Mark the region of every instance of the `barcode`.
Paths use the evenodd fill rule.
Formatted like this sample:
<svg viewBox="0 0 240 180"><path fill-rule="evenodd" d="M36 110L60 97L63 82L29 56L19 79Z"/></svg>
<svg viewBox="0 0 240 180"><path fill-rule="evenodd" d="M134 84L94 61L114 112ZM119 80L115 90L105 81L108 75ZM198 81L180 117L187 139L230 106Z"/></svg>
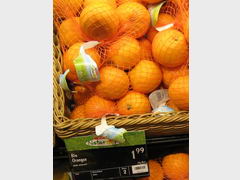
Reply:
<svg viewBox="0 0 240 180"><path fill-rule="evenodd" d="M143 169L147 168L144 166L140 166L138 167L133 168L136 170Z"/></svg>
<svg viewBox="0 0 240 180"><path fill-rule="evenodd" d="M146 164L142 164L140 165L134 165L132 166L132 170L133 174L145 173L148 172L148 165Z"/></svg>

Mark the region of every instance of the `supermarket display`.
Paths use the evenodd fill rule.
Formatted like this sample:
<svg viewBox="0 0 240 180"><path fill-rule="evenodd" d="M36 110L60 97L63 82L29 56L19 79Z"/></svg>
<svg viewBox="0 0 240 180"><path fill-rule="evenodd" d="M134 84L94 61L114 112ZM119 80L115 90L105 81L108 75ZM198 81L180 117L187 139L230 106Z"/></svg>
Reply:
<svg viewBox="0 0 240 180"><path fill-rule="evenodd" d="M53 77L54 91L54 134L65 142L69 157L73 180L83 179L88 180L92 175L92 180L113 178L133 178L141 180L184 180L189 178L188 161L188 152L178 151L160 155L156 158L148 158L147 139L168 136L188 134L189 108L189 18L188 0L53 0L54 38ZM66 174L56 175L59 180L67 178ZM141 148L142 156L137 157L133 148L139 154ZM108 168L116 170L104 170L103 167Z"/></svg>
<svg viewBox="0 0 240 180"><path fill-rule="evenodd" d="M121 116L108 116L107 119L110 124L122 126L128 130L145 130L148 135L180 134L188 132L188 81L180 78L189 74L189 60L188 53L189 49L188 38L188 0L144 1L82 0L72 0L67 2L63 0L55 0L54 5L54 14L55 40L54 47L56 56L54 64L55 72L54 76L55 100L54 127L57 135L62 138L91 134L102 117L107 114L117 114ZM154 114L149 101L149 96L152 92L167 87L170 100L165 103L165 111L171 114L160 115ZM93 46L85 51L85 56L80 52L85 43L98 42ZM174 110L168 111L167 107ZM171 122L177 123L171 126ZM133 122L136 128L132 127ZM76 113L78 111L83 113Z"/></svg>

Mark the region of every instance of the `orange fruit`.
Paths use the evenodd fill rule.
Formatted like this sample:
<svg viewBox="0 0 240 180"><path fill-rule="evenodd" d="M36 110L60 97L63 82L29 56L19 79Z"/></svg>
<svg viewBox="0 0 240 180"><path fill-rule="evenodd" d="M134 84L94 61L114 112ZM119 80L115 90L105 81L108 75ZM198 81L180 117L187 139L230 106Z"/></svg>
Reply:
<svg viewBox="0 0 240 180"><path fill-rule="evenodd" d="M139 38L140 52L140 60L152 60L152 46L150 41L145 38L141 38L140 40Z"/></svg>
<svg viewBox="0 0 240 180"><path fill-rule="evenodd" d="M123 115L140 114L148 113L151 111L151 107L150 103L148 99L144 94L137 92L133 91L129 91L123 98L118 101L117 105L118 113Z"/></svg>
<svg viewBox="0 0 240 180"><path fill-rule="evenodd" d="M189 72L188 68L184 65L183 66L179 66L174 68L170 68L162 67L163 77L163 82L165 87L168 88L170 86L171 82L172 82L177 78L181 76L184 76L189 74Z"/></svg>
<svg viewBox="0 0 240 180"><path fill-rule="evenodd" d="M170 100L168 101L167 101L166 105L176 111L179 111L178 107Z"/></svg>
<svg viewBox="0 0 240 180"><path fill-rule="evenodd" d="M117 33L119 26L119 18L116 12L116 11L117 10L107 3L96 2L91 4L84 8L80 16L80 26L82 31L89 39L93 40L97 40L99 41L109 39L113 37Z"/></svg>
<svg viewBox="0 0 240 180"><path fill-rule="evenodd" d="M76 16L78 12L82 9L83 1L85 0L53 0L53 11L55 16L61 18L67 18Z"/></svg>
<svg viewBox="0 0 240 180"><path fill-rule="evenodd" d="M132 37L124 36L111 45L108 52L109 53L108 56L109 60L111 61L117 66L124 69L130 69L140 61L140 46L138 41Z"/></svg>
<svg viewBox="0 0 240 180"><path fill-rule="evenodd" d="M81 106L76 106L71 113L70 118L70 119L85 118L85 106L83 105L79 105Z"/></svg>
<svg viewBox="0 0 240 180"><path fill-rule="evenodd" d="M186 40L184 36L180 31L173 29L169 29L157 33L157 34L154 38L152 44L152 50L153 56L156 61L162 65L166 67L176 67L182 65L187 60L188 56L188 46Z"/></svg>
<svg viewBox="0 0 240 180"><path fill-rule="evenodd" d="M117 8L117 12L119 16L122 29L121 30L127 34L133 36L134 38L138 38L144 35L147 31L149 27L150 23L150 15L148 11L142 4L135 2L127 2L125 3L124 3Z"/></svg>
<svg viewBox="0 0 240 180"><path fill-rule="evenodd" d="M172 82L168 90L169 97L176 106L181 110L188 110L189 108L189 77L188 75L186 76L182 76L177 78L177 79Z"/></svg>
<svg viewBox="0 0 240 180"><path fill-rule="evenodd" d="M174 22L174 18L171 15L163 13L160 13L158 19L156 26L157 27L161 27L172 23ZM151 26L148 32L147 33L147 38L152 42L153 39L158 32L155 28L155 27Z"/></svg>
<svg viewBox="0 0 240 180"><path fill-rule="evenodd" d="M156 27L159 27L164 26L169 24L174 23L174 19L171 15L164 13L160 13L158 17L158 21L157 22Z"/></svg>
<svg viewBox="0 0 240 180"><path fill-rule="evenodd" d="M95 95L96 96L93 96L86 102L85 107L85 111L86 117L91 118L100 118L106 114L111 113L116 113L116 106L115 102L108 100L105 99Z"/></svg>
<svg viewBox="0 0 240 180"><path fill-rule="evenodd" d="M141 0L144 2L149 4L158 3L164 0Z"/></svg>
<svg viewBox="0 0 240 180"><path fill-rule="evenodd" d="M83 104L93 95L89 88L87 88L83 86L76 86L73 88L75 89L73 90L77 92L73 93L73 99L75 104L77 105L81 105Z"/></svg>
<svg viewBox="0 0 240 180"><path fill-rule="evenodd" d="M129 73L130 82L133 89L134 90L138 92L145 93L149 93L156 89L160 84L162 79L162 73L160 68L158 64L152 61L146 60L141 60Z"/></svg>
<svg viewBox="0 0 240 180"><path fill-rule="evenodd" d="M155 36L158 32L155 28L156 27L151 26L148 31L146 35L148 40L152 42Z"/></svg>
<svg viewBox="0 0 240 180"><path fill-rule="evenodd" d="M172 154L168 155L163 158L162 165L164 172L165 176L171 180L180 180L188 177L189 173L189 155L184 153L178 153L176 154Z"/></svg>
<svg viewBox="0 0 240 180"><path fill-rule="evenodd" d="M79 17L75 17L63 21L59 27L59 34L60 40L65 46L69 47L74 44L80 41L83 41L83 36L82 38L81 33L79 21Z"/></svg>
<svg viewBox="0 0 240 180"><path fill-rule="evenodd" d="M183 32L188 43L189 41L189 18L187 18L184 23L183 26Z"/></svg>
<svg viewBox="0 0 240 180"><path fill-rule="evenodd" d="M129 2L136 2L141 3L141 0L116 0L118 5L118 6L124 3Z"/></svg>
<svg viewBox="0 0 240 180"><path fill-rule="evenodd" d="M117 7L116 0L85 0L84 3L84 7L85 7L93 3L99 2L104 3L106 3L115 8Z"/></svg>
<svg viewBox="0 0 240 180"><path fill-rule="evenodd" d="M124 71L119 69L115 67L109 66L107 66L100 69L100 82L96 87L96 93L101 97L112 100L118 99L122 97L128 92L129 84L129 80L128 76Z"/></svg>
<svg viewBox="0 0 240 180"><path fill-rule="evenodd" d="M148 177L138 178L138 180L162 180L164 179L164 175L162 167L161 167L160 163L156 162L158 161L153 160L149 160L149 164L150 176Z"/></svg>
<svg viewBox="0 0 240 180"><path fill-rule="evenodd" d="M72 81L79 81L77 75L73 61L75 59L79 56L79 54L80 48L83 43L82 41L71 46L65 54L64 57L64 71L67 71L65 70L70 69L70 71L67 76L67 80L68 79ZM100 58L100 56L95 48L90 48L92 49L87 49L85 52L92 57L92 58L96 63L99 68L101 63Z"/></svg>

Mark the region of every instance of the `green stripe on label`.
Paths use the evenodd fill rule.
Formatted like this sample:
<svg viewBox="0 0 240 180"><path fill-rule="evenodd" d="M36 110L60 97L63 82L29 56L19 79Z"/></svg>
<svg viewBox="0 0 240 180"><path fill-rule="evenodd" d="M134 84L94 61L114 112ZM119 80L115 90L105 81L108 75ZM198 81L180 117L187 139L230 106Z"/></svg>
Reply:
<svg viewBox="0 0 240 180"><path fill-rule="evenodd" d="M146 144L145 132L143 131L129 131L131 132L126 132L124 135L125 140L127 140L123 143L117 143L116 141L110 140L106 138L95 136L97 135L86 136L82 136L70 138L64 140L67 150L68 151L77 151L93 149L109 148L120 147L125 147L130 146L141 145Z"/></svg>

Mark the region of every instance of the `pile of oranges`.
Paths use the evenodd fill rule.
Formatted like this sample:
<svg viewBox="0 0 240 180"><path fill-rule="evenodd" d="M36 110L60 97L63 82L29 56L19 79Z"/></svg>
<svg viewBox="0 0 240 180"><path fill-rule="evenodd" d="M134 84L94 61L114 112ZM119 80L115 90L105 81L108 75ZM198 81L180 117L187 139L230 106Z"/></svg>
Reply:
<svg viewBox="0 0 240 180"><path fill-rule="evenodd" d="M149 163L150 175L149 177L139 178L136 180L165 180L163 179L172 180L189 180L189 155L184 153L177 153L175 154L170 154L164 157L163 159L159 160L150 160Z"/></svg>
<svg viewBox="0 0 240 180"><path fill-rule="evenodd" d="M188 63L189 59L188 54L188 29L185 22L183 22L184 18L179 18L181 15L181 5L185 0L167 0L175 4L177 8L174 14L160 11L158 21L155 26L151 26L151 14L148 10L148 5L162 2L162 0L58 0L54 0L54 19L63 53L63 71L70 70L67 76L68 83L72 91L73 99L75 106L70 116L71 119L84 118L98 118L108 114L116 113L122 115L151 113L152 109L148 97L150 93L162 87L167 88L169 93L170 101L166 104L176 110L188 110L189 106L189 76ZM100 81L92 83L84 82L79 81L74 64L74 59L78 57L81 45L89 41L100 41L99 45L86 51L86 52L96 63L98 67L100 75ZM155 28L165 26L171 24L172 22L173 26L159 31Z"/></svg>

